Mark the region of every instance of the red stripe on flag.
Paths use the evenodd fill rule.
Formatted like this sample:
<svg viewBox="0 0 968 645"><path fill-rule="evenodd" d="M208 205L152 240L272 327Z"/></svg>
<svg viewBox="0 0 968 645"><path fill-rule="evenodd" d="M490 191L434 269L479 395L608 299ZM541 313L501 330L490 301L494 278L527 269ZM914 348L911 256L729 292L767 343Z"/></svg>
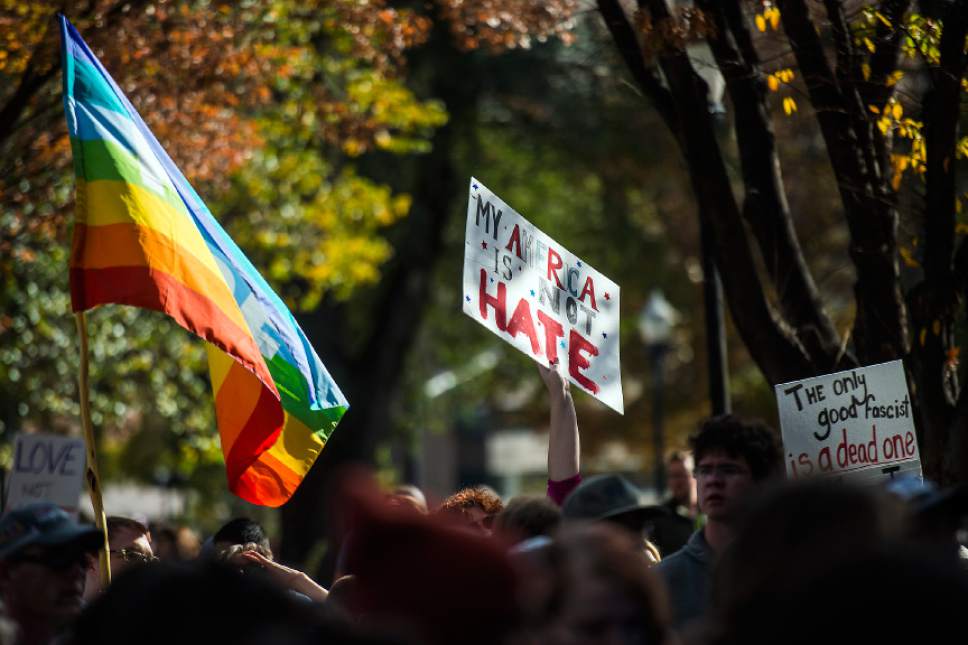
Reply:
<svg viewBox="0 0 968 645"><path fill-rule="evenodd" d="M236 484L237 488L233 492L241 497L250 500L257 499L259 504L272 507L278 507L287 502L301 482L303 478L268 452L264 452L260 457L259 461L253 463Z"/></svg>
<svg viewBox="0 0 968 645"><path fill-rule="evenodd" d="M141 266L129 266L97 269L71 268L70 281L73 308L75 312L89 309L101 304L122 304L160 311L172 317L178 324L218 347L235 358L259 379L278 401L278 394L268 369L250 332L238 326L209 298L190 289L170 275Z"/></svg>
<svg viewBox="0 0 968 645"><path fill-rule="evenodd" d="M232 444L226 457L226 466L230 489L241 497L253 501L236 490L239 481L243 475L257 460L261 454L275 443L281 433L284 422L284 414L280 401L264 388L260 388L258 400L251 414ZM217 396L217 405L226 399L222 394L225 390L224 384ZM231 405L231 400L225 402Z"/></svg>

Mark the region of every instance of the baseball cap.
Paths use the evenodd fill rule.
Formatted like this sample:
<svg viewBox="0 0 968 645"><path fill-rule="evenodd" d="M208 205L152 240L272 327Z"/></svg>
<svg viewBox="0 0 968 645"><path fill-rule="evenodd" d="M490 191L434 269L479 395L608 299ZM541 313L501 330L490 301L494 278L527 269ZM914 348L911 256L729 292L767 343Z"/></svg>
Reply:
<svg viewBox="0 0 968 645"><path fill-rule="evenodd" d="M28 505L9 512L0 519L0 560L7 559L29 546L58 546L69 545L76 546L84 550L97 550L103 543L103 533L94 526L81 524L77 522L56 504L42 502Z"/></svg>

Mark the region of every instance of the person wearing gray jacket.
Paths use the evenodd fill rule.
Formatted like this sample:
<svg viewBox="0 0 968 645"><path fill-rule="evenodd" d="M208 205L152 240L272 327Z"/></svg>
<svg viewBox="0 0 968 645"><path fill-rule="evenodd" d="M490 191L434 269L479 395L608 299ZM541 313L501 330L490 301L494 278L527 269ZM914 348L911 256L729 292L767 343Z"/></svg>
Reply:
<svg viewBox="0 0 968 645"><path fill-rule="evenodd" d="M684 547L662 560L655 569L666 583L673 612L673 624L676 629L682 629L703 616L709 603L712 572L717 556L732 539L740 506L758 486L781 471L781 448L776 432L762 422L744 420L730 414L708 418L689 440L694 455L699 508L706 518L704 526L692 534Z"/></svg>

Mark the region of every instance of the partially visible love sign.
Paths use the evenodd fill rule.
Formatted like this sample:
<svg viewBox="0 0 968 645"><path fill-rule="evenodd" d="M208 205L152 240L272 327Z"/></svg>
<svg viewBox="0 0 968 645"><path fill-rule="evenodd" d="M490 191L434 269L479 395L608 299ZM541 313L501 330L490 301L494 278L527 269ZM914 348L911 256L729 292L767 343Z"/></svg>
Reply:
<svg viewBox="0 0 968 645"><path fill-rule="evenodd" d="M70 513L76 513L84 476L86 459L84 440L57 435L37 434L18 434L15 440L12 465L7 487L8 493L5 510L12 510L33 502L50 502L60 506Z"/></svg>
<svg viewBox="0 0 968 645"><path fill-rule="evenodd" d="M529 222L479 182L472 178L467 213L463 283L463 312L542 365L560 361L570 381L619 413L624 413L619 354L619 287Z"/></svg>

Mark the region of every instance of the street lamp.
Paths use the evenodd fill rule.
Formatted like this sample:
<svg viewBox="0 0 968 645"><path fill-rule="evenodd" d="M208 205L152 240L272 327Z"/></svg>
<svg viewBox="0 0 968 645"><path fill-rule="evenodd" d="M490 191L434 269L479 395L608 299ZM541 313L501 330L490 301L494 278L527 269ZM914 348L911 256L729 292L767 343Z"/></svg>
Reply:
<svg viewBox="0 0 968 645"><path fill-rule="evenodd" d="M664 359L671 346L670 340L673 328L679 319L679 314L665 298L661 291L657 289L651 292L639 315L638 328L640 336L646 348L652 369L653 403L653 428L655 460L654 474L656 495L660 498L665 489L664 462L663 399L664 389Z"/></svg>

